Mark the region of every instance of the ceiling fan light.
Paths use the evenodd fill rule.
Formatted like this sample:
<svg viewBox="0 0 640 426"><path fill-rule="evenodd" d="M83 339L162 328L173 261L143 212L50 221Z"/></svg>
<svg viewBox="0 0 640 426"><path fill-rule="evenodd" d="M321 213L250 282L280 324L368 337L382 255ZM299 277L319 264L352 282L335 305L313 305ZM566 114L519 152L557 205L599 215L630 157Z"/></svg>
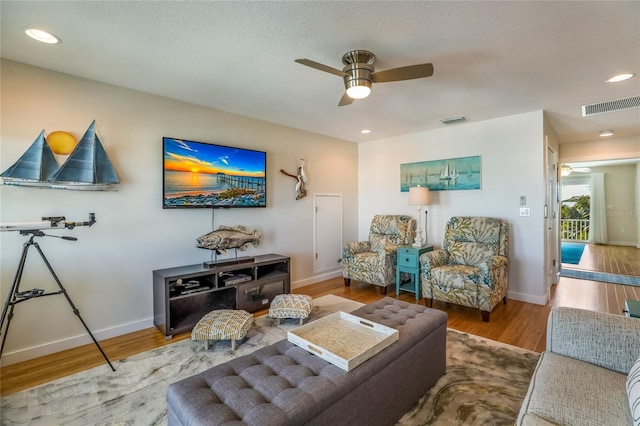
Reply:
<svg viewBox="0 0 640 426"><path fill-rule="evenodd" d="M356 85L347 87L346 92L349 97L353 99L361 99L365 98L370 95L371 89L371 82L367 85Z"/></svg>
<svg viewBox="0 0 640 426"><path fill-rule="evenodd" d="M563 164L560 169L561 175L563 177L565 177L571 174L572 170L571 166L567 165L568 164Z"/></svg>

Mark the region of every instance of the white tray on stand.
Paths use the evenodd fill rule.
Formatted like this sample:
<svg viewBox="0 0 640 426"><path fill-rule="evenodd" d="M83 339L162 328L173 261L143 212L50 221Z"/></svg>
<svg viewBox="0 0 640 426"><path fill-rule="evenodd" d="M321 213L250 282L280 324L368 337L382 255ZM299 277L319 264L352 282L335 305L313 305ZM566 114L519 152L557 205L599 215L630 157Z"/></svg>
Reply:
<svg viewBox="0 0 640 426"><path fill-rule="evenodd" d="M324 318L317 320L288 332L288 341L347 371L353 369L398 340L399 336L398 330L343 312L337 312Z"/></svg>

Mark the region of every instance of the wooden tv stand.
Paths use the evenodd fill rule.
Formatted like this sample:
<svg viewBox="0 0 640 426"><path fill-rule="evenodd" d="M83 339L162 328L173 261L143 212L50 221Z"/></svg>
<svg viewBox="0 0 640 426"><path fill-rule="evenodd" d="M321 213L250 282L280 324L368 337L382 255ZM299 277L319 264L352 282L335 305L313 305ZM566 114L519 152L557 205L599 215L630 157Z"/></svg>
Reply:
<svg viewBox="0 0 640 426"><path fill-rule="evenodd" d="M153 270L153 292L154 324L168 339L176 334L191 330L206 313L218 309L240 309L252 312L267 308L276 295L290 292L290 257L274 254L268 254L246 259L246 261L222 261L206 267L203 263L157 270Z"/></svg>

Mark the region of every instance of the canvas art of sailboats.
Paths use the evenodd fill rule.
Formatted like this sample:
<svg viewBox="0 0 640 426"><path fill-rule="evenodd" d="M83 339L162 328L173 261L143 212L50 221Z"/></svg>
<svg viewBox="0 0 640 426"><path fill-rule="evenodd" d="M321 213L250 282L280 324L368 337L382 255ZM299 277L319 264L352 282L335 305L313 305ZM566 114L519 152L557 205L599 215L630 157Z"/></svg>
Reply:
<svg viewBox="0 0 640 426"><path fill-rule="evenodd" d="M423 185L428 187L430 191L469 190L480 189L481 185L481 156L473 156L471 157L465 157L424 161L411 163L401 164L400 174L401 178L400 188L401 192L408 192L411 187L417 184Z"/></svg>
<svg viewBox="0 0 640 426"><path fill-rule="evenodd" d="M95 119L69 156L63 164L59 166L54 154L45 138L43 130L35 141L17 161L0 175L4 185L27 186L61 189L88 190L105 190L114 189L114 185L120 183L117 175L95 130Z"/></svg>

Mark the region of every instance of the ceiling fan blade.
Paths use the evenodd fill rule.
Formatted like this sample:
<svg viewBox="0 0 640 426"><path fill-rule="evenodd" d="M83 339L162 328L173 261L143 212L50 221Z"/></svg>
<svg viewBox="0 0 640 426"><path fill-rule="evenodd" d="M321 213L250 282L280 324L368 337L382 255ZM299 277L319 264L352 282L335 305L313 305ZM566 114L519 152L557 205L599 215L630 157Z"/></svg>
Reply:
<svg viewBox="0 0 640 426"><path fill-rule="evenodd" d="M338 76L343 77L347 75L345 72L319 63L308 59L296 59L295 62L300 64L305 65L318 70L333 74Z"/></svg>
<svg viewBox="0 0 640 426"><path fill-rule="evenodd" d="M389 82L407 80L433 76L433 66L430 62L425 64L421 64L396 68L373 73L372 76L373 82Z"/></svg>
<svg viewBox="0 0 640 426"><path fill-rule="evenodd" d="M339 102L338 106L343 106L350 105L354 100L354 99L348 96L346 92L345 92Z"/></svg>

